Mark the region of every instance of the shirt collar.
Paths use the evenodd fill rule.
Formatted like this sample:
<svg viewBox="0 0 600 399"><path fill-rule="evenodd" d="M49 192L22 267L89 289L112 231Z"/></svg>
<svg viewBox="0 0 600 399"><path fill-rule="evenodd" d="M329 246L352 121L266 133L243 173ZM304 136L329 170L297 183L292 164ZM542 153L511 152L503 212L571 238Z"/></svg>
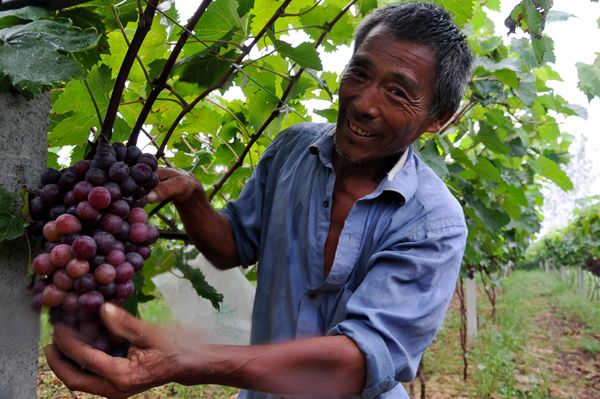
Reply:
<svg viewBox="0 0 600 399"><path fill-rule="evenodd" d="M417 184L417 176L414 151L412 145L410 145L380 183L375 191L363 198L366 199L374 198L380 195L384 191L391 191L400 194L405 202L414 196ZM335 125L334 125L310 144L309 150L313 155L317 155L324 166L333 168L332 161L335 144L333 138L335 131Z"/></svg>

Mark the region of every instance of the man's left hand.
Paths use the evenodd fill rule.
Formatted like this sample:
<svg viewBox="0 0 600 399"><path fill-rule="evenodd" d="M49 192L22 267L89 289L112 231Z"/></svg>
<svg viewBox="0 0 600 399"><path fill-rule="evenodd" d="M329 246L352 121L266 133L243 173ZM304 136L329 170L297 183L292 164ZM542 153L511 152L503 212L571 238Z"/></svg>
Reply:
<svg viewBox="0 0 600 399"><path fill-rule="evenodd" d="M111 333L128 341L130 345L126 358L113 357L87 344L81 335L69 327L59 324L54 328L54 343L45 348L48 364L69 389L87 392L111 398L125 398L153 387L177 380L181 369L179 360L199 348L201 344L201 337L148 323L137 319L112 304L102 306L101 314L102 321ZM187 381L176 381L183 383Z"/></svg>

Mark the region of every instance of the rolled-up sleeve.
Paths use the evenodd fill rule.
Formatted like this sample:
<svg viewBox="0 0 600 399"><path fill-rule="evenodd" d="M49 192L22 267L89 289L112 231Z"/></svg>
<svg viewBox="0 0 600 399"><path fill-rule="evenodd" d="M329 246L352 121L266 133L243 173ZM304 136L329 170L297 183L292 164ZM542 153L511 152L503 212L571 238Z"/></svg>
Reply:
<svg viewBox="0 0 600 399"><path fill-rule="evenodd" d="M345 334L355 342L365 356L367 367L367 380L360 398L374 398L392 388L400 381L408 381L414 379L423 351L432 341L443 320L454 291L466 242L467 231L464 221L450 219L433 222L421 232L414 232L409 239L402 240L370 256L368 273L350 297L346 305L346 318L327 331L329 335Z"/></svg>

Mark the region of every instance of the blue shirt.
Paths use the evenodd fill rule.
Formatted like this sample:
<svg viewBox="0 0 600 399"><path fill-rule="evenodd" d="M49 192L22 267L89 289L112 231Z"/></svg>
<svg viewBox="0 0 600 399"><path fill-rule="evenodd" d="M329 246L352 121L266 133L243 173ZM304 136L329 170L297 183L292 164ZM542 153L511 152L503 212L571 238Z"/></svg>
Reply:
<svg viewBox="0 0 600 399"><path fill-rule="evenodd" d="M330 274L324 279L324 249L329 229L335 174L332 163L334 147L332 124L298 124L279 134L268 147L237 201L230 203L223 211L231 224L239 258L244 267L258 262L257 290L254 305L251 343L256 344L277 343L299 338L344 334L354 340L366 358L367 370L366 386L360 398L409 398L399 381L408 381L414 378L422 354L441 325L454 290L466 242L467 230L461 206L434 172L409 148L405 165L398 171L393 169L373 192L356 201L344 222ZM239 398L250 399L291 397L244 391Z"/></svg>

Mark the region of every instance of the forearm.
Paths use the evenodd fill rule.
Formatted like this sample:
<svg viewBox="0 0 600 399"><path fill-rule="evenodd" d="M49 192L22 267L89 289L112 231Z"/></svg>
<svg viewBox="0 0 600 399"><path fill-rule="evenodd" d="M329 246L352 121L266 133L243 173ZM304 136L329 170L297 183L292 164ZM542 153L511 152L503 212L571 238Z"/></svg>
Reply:
<svg viewBox="0 0 600 399"><path fill-rule="evenodd" d="M208 383L233 386L245 389L279 394L338 395L358 394L363 391L366 375L366 367L364 357L354 342L344 335L314 338L278 344L247 346L232 346L212 345L205 347L197 354L184 355L182 373L177 382L188 384Z"/></svg>
<svg viewBox="0 0 600 399"><path fill-rule="evenodd" d="M222 269L225 269L239 265L239 262L236 250L231 226L227 218L218 212L211 206L203 192L199 192L187 201L183 202L173 201L179 214L187 234L191 241L207 259L216 266Z"/></svg>

